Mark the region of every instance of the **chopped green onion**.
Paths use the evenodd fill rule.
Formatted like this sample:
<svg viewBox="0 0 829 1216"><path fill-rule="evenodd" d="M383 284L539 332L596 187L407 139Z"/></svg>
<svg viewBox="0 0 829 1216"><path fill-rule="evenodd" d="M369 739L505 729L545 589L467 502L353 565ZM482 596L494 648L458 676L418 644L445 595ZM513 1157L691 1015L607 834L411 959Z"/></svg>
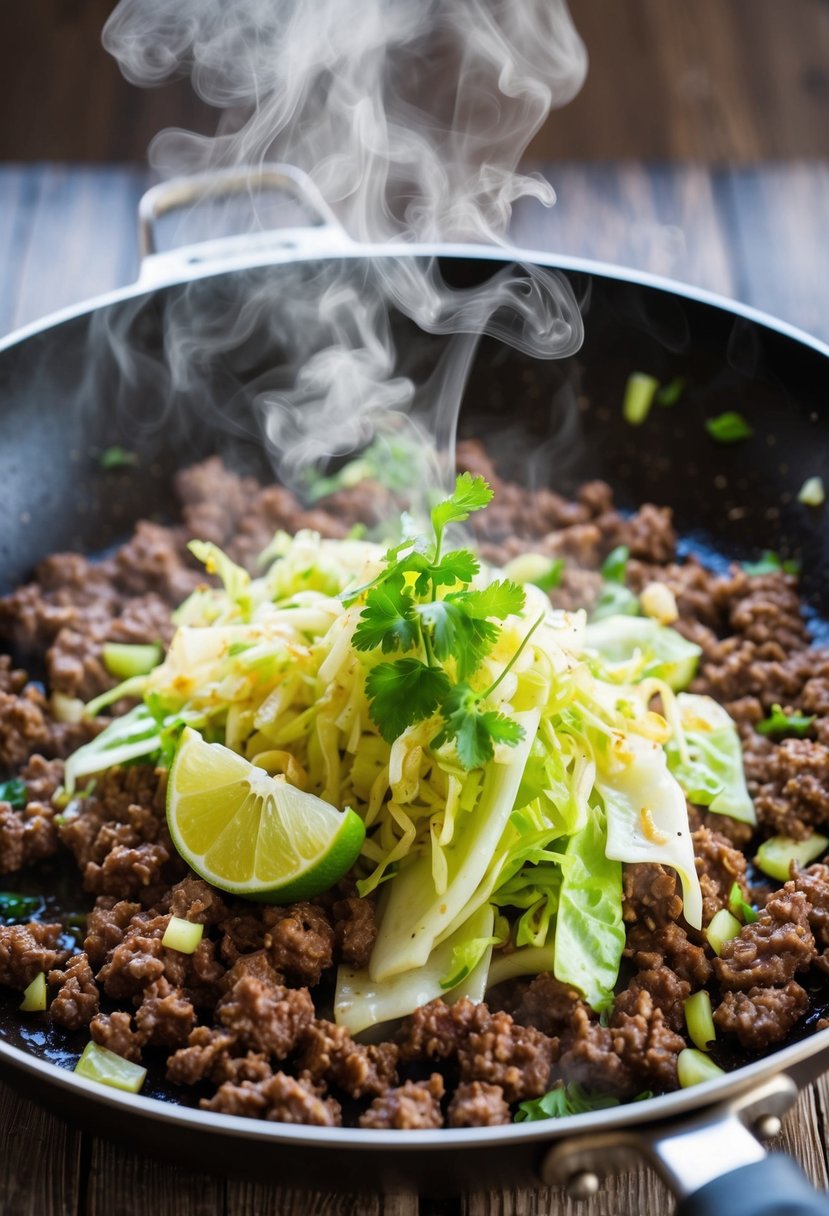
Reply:
<svg viewBox="0 0 829 1216"><path fill-rule="evenodd" d="M825 491L823 481L820 476L814 476L807 479L803 484L798 494L798 501L805 505L816 507L823 505L825 501Z"/></svg>
<svg viewBox="0 0 829 1216"><path fill-rule="evenodd" d="M750 924L756 922L758 915L755 909L745 900L739 883L735 881L732 886L728 899L728 910L744 924Z"/></svg>
<svg viewBox="0 0 829 1216"><path fill-rule="evenodd" d="M710 994L705 990L701 990L688 997L684 1002L684 1014L689 1035L696 1047L705 1052L709 1051L712 1043L716 1040L716 1032L713 1020Z"/></svg>
<svg viewBox="0 0 829 1216"><path fill-rule="evenodd" d="M820 856L829 846L829 839L817 833L813 833L804 840L798 840L782 835L771 837L760 845L754 862L765 874L781 882L788 881L790 866L793 861L797 868L803 868Z"/></svg>
<svg viewBox="0 0 829 1216"><path fill-rule="evenodd" d="M725 1074L723 1070L713 1062L707 1054L694 1048L685 1048L679 1054L677 1061L677 1071L680 1087L687 1088L716 1078Z"/></svg>
<svg viewBox="0 0 829 1216"><path fill-rule="evenodd" d="M623 402L623 417L628 424L636 426L644 423L650 411L660 383L655 377L639 372L634 372L629 376L626 384Z"/></svg>
<svg viewBox="0 0 829 1216"><path fill-rule="evenodd" d="M739 935L742 927L738 919L723 907L715 914L705 931L706 938L716 954L720 956L725 943Z"/></svg>
<svg viewBox="0 0 829 1216"><path fill-rule="evenodd" d="M782 560L773 550L764 550L758 562L742 562L742 569L748 576L758 576L772 573L781 572L792 575L798 575L801 569L800 562L795 559Z"/></svg>
<svg viewBox="0 0 829 1216"><path fill-rule="evenodd" d="M133 1093L139 1092L147 1075L146 1068L127 1060L113 1052L91 1041L86 1046L74 1070L80 1076L107 1086Z"/></svg>
<svg viewBox="0 0 829 1216"><path fill-rule="evenodd" d="M541 589L547 591L559 585L564 567L563 559L555 559L536 553L525 553L517 556L509 561L504 568L504 573L515 582L521 584L531 583L537 586Z"/></svg>
<svg viewBox="0 0 829 1216"><path fill-rule="evenodd" d="M686 380L682 377L676 377L661 388L656 394L655 399L657 404L664 407L672 407L678 402L684 391L686 386Z"/></svg>
<svg viewBox="0 0 829 1216"><path fill-rule="evenodd" d="M772 707L770 714L764 719L756 724L755 728L761 735L772 736L791 734L802 737L807 733L815 719L815 715L805 715L797 713L788 714L784 713L780 705L776 703Z"/></svg>
<svg viewBox="0 0 829 1216"><path fill-rule="evenodd" d="M605 582L616 583L624 583L630 553L628 545L619 545L610 551L604 560L600 568L601 577Z"/></svg>
<svg viewBox="0 0 829 1216"><path fill-rule="evenodd" d="M23 999L19 1007L21 1011L29 1012L38 1011L44 1011L47 1007L47 993L45 973L41 972L32 981L23 992Z"/></svg>
<svg viewBox="0 0 829 1216"><path fill-rule="evenodd" d="M753 428L738 411L727 411L706 421L705 425L709 435L717 442L726 444L741 441L752 437L754 433Z"/></svg>
<svg viewBox="0 0 829 1216"><path fill-rule="evenodd" d="M108 642L103 647L102 655L104 664L110 674L118 679L125 680L146 674L159 664L163 654L161 646L154 644L127 644Z"/></svg>
<svg viewBox="0 0 829 1216"><path fill-rule="evenodd" d="M193 954L202 939L204 926L172 915L162 938L162 946L172 949L184 954Z"/></svg>
<svg viewBox="0 0 829 1216"><path fill-rule="evenodd" d="M99 458L99 464L101 468L108 471L138 464L138 458L136 454L117 445L113 445L102 452Z"/></svg>
<svg viewBox="0 0 829 1216"><path fill-rule="evenodd" d="M16 777L7 781L0 783L0 801L8 803L15 809L22 809L26 806L28 799L28 791L26 783Z"/></svg>

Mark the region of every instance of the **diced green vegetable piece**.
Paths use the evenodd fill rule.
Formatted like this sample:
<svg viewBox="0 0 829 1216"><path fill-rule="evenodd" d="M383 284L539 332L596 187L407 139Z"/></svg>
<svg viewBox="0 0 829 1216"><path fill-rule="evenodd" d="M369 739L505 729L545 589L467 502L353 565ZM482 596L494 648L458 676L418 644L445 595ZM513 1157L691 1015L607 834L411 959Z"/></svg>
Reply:
<svg viewBox="0 0 829 1216"><path fill-rule="evenodd" d="M743 416L738 411L727 411L717 416L709 419L705 423L709 435L717 442L726 444L741 441L752 437L754 433L753 429Z"/></svg>
<svg viewBox="0 0 829 1216"><path fill-rule="evenodd" d="M677 1061L677 1071L680 1087L687 1088L723 1076L725 1071L715 1064L705 1052L692 1048L686 1048L680 1052Z"/></svg>
<svg viewBox="0 0 829 1216"><path fill-rule="evenodd" d="M781 882L788 881L790 865L793 861L797 868L803 868L820 856L829 846L829 838L817 833L813 833L804 840L798 840L782 835L771 837L760 845L754 863L767 875Z"/></svg>
<svg viewBox="0 0 829 1216"><path fill-rule="evenodd" d="M684 1010L686 1023L689 1034L696 1047L705 1052L709 1051L712 1043L716 1040L716 1032L713 1020L710 994L705 990L701 990L688 997L684 1002Z"/></svg>
<svg viewBox="0 0 829 1216"><path fill-rule="evenodd" d="M738 882L734 882L730 891L728 901L728 910L744 924L750 924L756 922L758 915L756 911L745 899Z"/></svg>
<svg viewBox="0 0 829 1216"><path fill-rule="evenodd" d="M134 466L139 462L136 454L117 445L113 445L102 452L99 458L99 466L105 470L113 470L129 466Z"/></svg>
<svg viewBox="0 0 829 1216"><path fill-rule="evenodd" d="M546 591L559 585L564 567L563 559L556 559L535 553L525 553L517 556L507 563L503 572L515 582L521 584L531 583Z"/></svg>
<svg viewBox="0 0 829 1216"><path fill-rule="evenodd" d="M146 674L159 664L162 658L162 648L156 644L127 644L108 642L103 647L102 655L104 664L110 674L118 679L123 680Z"/></svg>
<svg viewBox="0 0 829 1216"><path fill-rule="evenodd" d="M815 719L815 715L804 715L796 713L785 714L779 704L774 704L769 715L757 724L755 728L760 734L771 736L790 734L802 737L807 733Z"/></svg>
<svg viewBox="0 0 829 1216"><path fill-rule="evenodd" d="M133 1093L139 1092L147 1075L146 1069L93 1042L88 1042L74 1070L76 1074L85 1078L110 1087Z"/></svg>
<svg viewBox="0 0 829 1216"><path fill-rule="evenodd" d="M682 377L676 377L661 388L656 394L655 399L657 404L664 407L672 407L679 401L686 387L686 380Z"/></svg>
<svg viewBox="0 0 829 1216"><path fill-rule="evenodd" d="M193 954L202 939L204 926L172 915L162 938L163 946L185 954Z"/></svg>
<svg viewBox="0 0 829 1216"><path fill-rule="evenodd" d="M721 955L724 944L740 934L742 927L739 920L723 907L715 914L705 931L707 939L712 948L717 955Z"/></svg>
<svg viewBox="0 0 829 1216"><path fill-rule="evenodd" d="M19 1007L21 1011L31 1012L36 1011L44 1011L47 1007L46 973L40 972L24 990L22 1002Z"/></svg>
<svg viewBox="0 0 829 1216"><path fill-rule="evenodd" d="M656 393L659 388L659 382L655 377L639 372L634 372L628 377L623 400L623 416L626 422L631 425L641 425L646 419L651 409Z"/></svg>
<svg viewBox="0 0 829 1216"><path fill-rule="evenodd" d="M825 490L823 481L820 476L814 476L807 479L803 484L798 494L798 501L803 504L814 507L821 506L825 501Z"/></svg>
<svg viewBox="0 0 829 1216"><path fill-rule="evenodd" d="M628 560L630 555L628 545L619 545L610 551L600 567L601 578L606 582L617 583L623 583L626 576Z"/></svg>
<svg viewBox="0 0 829 1216"><path fill-rule="evenodd" d="M28 800L28 790L25 782L18 778L14 778L4 782L0 782L0 801L7 802L15 809L24 809Z"/></svg>
<svg viewBox="0 0 829 1216"><path fill-rule="evenodd" d="M598 599L591 614L591 621L599 621L611 616L639 616L641 611L639 600L635 593L623 584L607 582L603 586Z"/></svg>

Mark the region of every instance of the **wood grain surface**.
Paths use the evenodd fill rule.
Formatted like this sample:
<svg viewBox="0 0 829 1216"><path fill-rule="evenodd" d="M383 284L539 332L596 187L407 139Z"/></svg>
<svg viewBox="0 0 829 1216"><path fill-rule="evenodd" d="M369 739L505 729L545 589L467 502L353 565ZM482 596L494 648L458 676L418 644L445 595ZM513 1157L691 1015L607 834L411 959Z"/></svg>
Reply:
<svg viewBox="0 0 829 1216"><path fill-rule="evenodd" d="M521 245L598 258L670 275L749 302L829 339L829 246L823 237L829 205L829 164L796 164L742 172L612 165L587 168L562 164L549 172L560 196L556 209L523 208L515 217L515 239ZM577 1205L560 1192L543 1189L474 1194L443 1201L420 1200L412 1193L356 1199L199 1176L134 1154L128 1147L90 1138L0 1086L0 1216L543 1216L667 1216L673 1204L666 1190L650 1171L639 1167L606 1182L594 1200ZM27 166L0 170L0 332L133 279L138 267L133 210L146 180L140 170ZM829 1081L822 1079L804 1093L779 1138L779 1147L795 1155L818 1186L828 1185L826 1129L829 1118Z"/></svg>

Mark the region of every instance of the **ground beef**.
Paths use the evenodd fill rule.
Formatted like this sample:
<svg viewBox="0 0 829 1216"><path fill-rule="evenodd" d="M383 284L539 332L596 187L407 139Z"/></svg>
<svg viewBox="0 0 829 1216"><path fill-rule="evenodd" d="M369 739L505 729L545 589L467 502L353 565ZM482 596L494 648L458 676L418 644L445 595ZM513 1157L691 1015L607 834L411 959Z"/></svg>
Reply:
<svg viewBox="0 0 829 1216"><path fill-rule="evenodd" d="M745 879L747 864L744 854L734 848L726 837L706 826L701 826L692 833L692 837L697 871L703 898L703 923L707 924L720 909L727 906L729 895L734 883L738 883L744 897L748 894Z"/></svg>
<svg viewBox="0 0 829 1216"><path fill-rule="evenodd" d="M377 934L374 905L371 900L355 897L349 897L333 905L335 939L340 961L359 970L367 966Z"/></svg>
<svg viewBox="0 0 829 1216"><path fill-rule="evenodd" d="M654 1002L649 991L642 986L628 1007L615 1009L611 1025L611 1039L614 1050L622 1062L643 1088L654 1088L660 1091L675 1089L678 1084L676 1068L678 1055L686 1046L685 1040L670 1027L661 1009Z"/></svg>
<svg viewBox="0 0 829 1216"><path fill-rule="evenodd" d="M82 952L70 958L63 969L51 970L46 978L49 985L60 985L59 990L50 1003L49 1010L52 1021L70 1030L77 1030L88 1024L99 1011L100 995L86 954Z"/></svg>
<svg viewBox="0 0 829 1216"><path fill-rule="evenodd" d="M276 969L297 983L312 986L318 983L322 972L333 964L334 931L321 906L303 902L284 908L266 908L263 919L266 926L263 945Z"/></svg>
<svg viewBox="0 0 829 1216"><path fill-rule="evenodd" d="M728 991L714 1014L715 1025L721 1033L735 1035L744 1049L754 1052L764 1051L770 1046L785 1039L797 1022L805 1016L809 1006L808 993L791 979L783 988L753 987L746 991Z"/></svg>
<svg viewBox="0 0 829 1216"><path fill-rule="evenodd" d="M625 953L641 971L650 971L667 966L682 980L687 982L694 988L706 986L711 976L711 962L706 948L690 939L686 930L679 924L672 922L651 931L646 926L634 924L628 932Z"/></svg>
<svg viewBox="0 0 829 1216"><path fill-rule="evenodd" d="M196 1021L196 1013L192 1003L180 988L173 987L166 978L162 977L146 987L135 1016L138 1031L146 1043L154 1046L179 1047L186 1043Z"/></svg>
<svg viewBox="0 0 829 1216"><path fill-rule="evenodd" d="M465 1030L459 1013L472 1009L468 1002L459 1002L458 1006L450 1007L442 999L438 998L419 1007L403 1021L399 1034L399 1047L401 1059L409 1061L433 1061L450 1059L456 1056L460 1040Z"/></svg>
<svg viewBox="0 0 829 1216"><path fill-rule="evenodd" d="M450 1127L475 1127L507 1124L511 1122L510 1109L500 1086L475 1081L459 1084L449 1104L447 1115L447 1122Z"/></svg>
<svg viewBox="0 0 829 1216"><path fill-rule="evenodd" d="M692 987L689 981L681 978L667 966L663 965L655 969L639 971L633 978L628 988L617 996L614 1003L614 1013L635 1016L639 1009L641 992L646 992L655 1009L660 1010L668 1027L673 1031L681 1034L685 1029L684 1002L691 993Z"/></svg>
<svg viewBox="0 0 829 1216"><path fill-rule="evenodd" d="M625 922L643 925L650 930L677 920L682 911L682 901L675 874L661 865L640 863L625 866L623 874L624 891L623 898L623 913Z"/></svg>
<svg viewBox="0 0 829 1216"><path fill-rule="evenodd" d="M133 1027L131 1015L124 1011L116 1011L111 1014L98 1014L92 1020L89 1026L91 1037L96 1043L133 1062L140 1062L144 1040L143 1035Z"/></svg>
<svg viewBox="0 0 829 1216"><path fill-rule="evenodd" d="M300 1066L316 1081L324 1081L340 1089L353 1098L381 1095L396 1079L398 1050L392 1042L366 1046L355 1043L345 1028L321 1019L309 1027L302 1036L302 1050L299 1058Z"/></svg>
<svg viewBox="0 0 829 1216"><path fill-rule="evenodd" d="M548 974L508 982L485 1004L434 1000L405 1019L395 1041L364 1046L324 1017L332 965L366 968L376 937L373 900L359 898L350 879L312 903L261 907L225 896L185 869L175 853L166 827L164 775L141 763L99 774L89 795L77 795L56 821L52 798L64 778L60 758L86 740L107 720L74 724L55 721L49 694L0 656L0 775L20 775L29 790L24 810L0 802L0 868L9 874L68 849L92 897L83 951L66 960L57 925L0 926L0 981L20 989L43 970L53 988L51 1022L75 1031L88 1024L92 1039L131 1059L165 1050L170 1081L218 1088L203 1107L258 1118L333 1126L343 1118L336 1094L364 1127L441 1127L445 1080L420 1080L433 1065L444 1069L452 1090L445 1121L454 1128L509 1123L516 1102L539 1096L555 1084L575 1081L620 1098L676 1087L676 1056L685 1044L684 1000L703 986L722 998L714 1016L720 1032L753 1053L782 1040L808 1011L808 995L794 979L813 967L829 972L829 866L811 866L774 893L746 887L746 854L753 827L694 807L689 813L707 921L725 903L735 880L764 910L715 960L704 936L683 922L681 890L673 870L656 864L624 866L624 915L627 938L618 990L607 1025L587 1006L577 991ZM601 562L613 546L628 546L627 583L637 594L650 582L664 582L677 601L679 631L703 649L694 690L717 697L739 726L748 788L756 802L761 830L802 836L829 825L829 650L810 648L794 580L785 574L712 573L693 559L678 559L670 512L650 505L623 516L604 482L585 484L574 501L501 480L479 443L459 444L460 465L485 474L497 491L491 511L470 520L470 529L489 528L481 552L497 565L528 551L565 561L552 601L564 609L590 608L602 590ZM334 537L388 509L393 497L375 485L348 486L308 511L289 490L233 475L215 458L177 476L185 522L172 528L144 521L130 541L102 562L62 553L42 561L33 582L0 600L0 633L45 671L50 693L86 698L114 684L100 657L105 642L167 642L172 634L170 610L197 586L213 581L185 548L193 534L216 542L252 572L276 529L313 528ZM786 710L816 715L807 738L776 739L758 733L757 726L777 701ZM161 946L170 915L204 925L204 938L191 956ZM99 988L107 1000L127 1006L100 1012ZM316 1009L309 990L323 981Z"/></svg>
<svg viewBox="0 0 829 1216"><path fill-rule="evenodd" d="M359 1117L359 1127L376 1129L391 1128L399 1130L416 1130L442 1127L443 1123L440 1101L444 1094L444 1082L441 1074L433 1073L428 1081L407 1081L400 1087L388 1089L384 1094L374 1099L370 1107Z"/></svg>
<svg viewBox="0 0 829 1216"><path fill-rule="evenodd" d="M271 1054L280 1061L293 1051L306 1027L310 1026L314 1016L314 1006L307 989L289 989L263 982L250 974L240 978L218 1004L216 1011L219 1021L246 1047Z"/></svg>
<svg viewBox="0 0 829 1216"><path fill-rule="evenodd" d="M721 955L713 964L717 977L724 988L744 990L787 984L797 972L806 969L816 956L815 942L809 923L809 905L804 894L794 889L794 884L790 882L769 900L755 923L744 926L739 935L724 944Z"/></svg>
<svg viewBox="0 0 829 1216"><path fill-rule="evenodd" d="M22 991L30 984L37 974L55 969L57 963L66 959L68 952L60 947L61 924L49 924L31 922L27 924L0 926L0 985L5 985Z"/></svg>
<svg viewBox="0 0 829 1216"><path fill-rule="evenodd" d="M604 1026L584 1005L576 1008L570 1033L562 1041L561 1054L553 1073L553 1079L566 1083L577 1082L589 1089L624 1097L632 1095L635 1091L634 1080L628 1068L614 1047L613 1037L609 1027Z"/></svg>
<svg viewBox="0 0 829 1216"><path fill-rule="evenodd" d="M804 838L815 828L825 829L829 824L829 747L806 739L785 739L769 752L755 797L755 805L760 823L769 832Z"/></svg>
<svg viewBox="0 0 829 1216"><path fill-rule="evenodd" d="M550 1036L561 1037L571 1028L576 1007L583 1003L578 991L556 980L551 973L543 973L535 978L524 991L520 999L511 1011L513 1020L520 1025L533 1027Z"/></svg>
<svg viewBox="0 0 829 1216"><path fill-rule="evenodd" d="M483 1004L475 1007L475 1014L458 1046L458 1056L461 1079L465 1081L479 1080L500 1086L507 1101L512 1102L538 1097L549 1088L551 1066L558 1053L558 1041L531 1027L520 1026L505 1012L490 1013Z"/></svg>

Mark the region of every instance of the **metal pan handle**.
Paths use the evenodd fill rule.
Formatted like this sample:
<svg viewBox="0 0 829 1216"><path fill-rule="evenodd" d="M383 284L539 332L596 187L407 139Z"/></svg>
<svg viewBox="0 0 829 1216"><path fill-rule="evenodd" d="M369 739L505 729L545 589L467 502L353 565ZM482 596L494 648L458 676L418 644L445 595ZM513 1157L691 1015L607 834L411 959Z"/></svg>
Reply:
<svg viewBox="0 0 829 1216"><path fill-rule="evenodd" d="M802 1171L790 1158L775 1152L757 1162L740 1167L714 1179L681 1201L676 1208L676 1216L826 1216L829 1211L829 1197L816 1192Z"/></svg>
<svg viewBox="0 0 829 1216"><path fill-rule="evenodd" d="M304 256L341 254L353 248L353 242L309 176L292 165L278 164L258 167L244 166L175 178L152 187L140 199L138 211L139 246L142 259L140 282L153 284L185 280L226 264L230 266L259 258L263 260L292 251ZM178 216L181 223L220 204L230 207L237 203L236 216L243 215L245 231L223 230L204 239L173 241L168 248L163 248L159 233L165 219ZM267 196L283 201L290 216L286 224L271 228L257 221L258 201Z"/></svg>

